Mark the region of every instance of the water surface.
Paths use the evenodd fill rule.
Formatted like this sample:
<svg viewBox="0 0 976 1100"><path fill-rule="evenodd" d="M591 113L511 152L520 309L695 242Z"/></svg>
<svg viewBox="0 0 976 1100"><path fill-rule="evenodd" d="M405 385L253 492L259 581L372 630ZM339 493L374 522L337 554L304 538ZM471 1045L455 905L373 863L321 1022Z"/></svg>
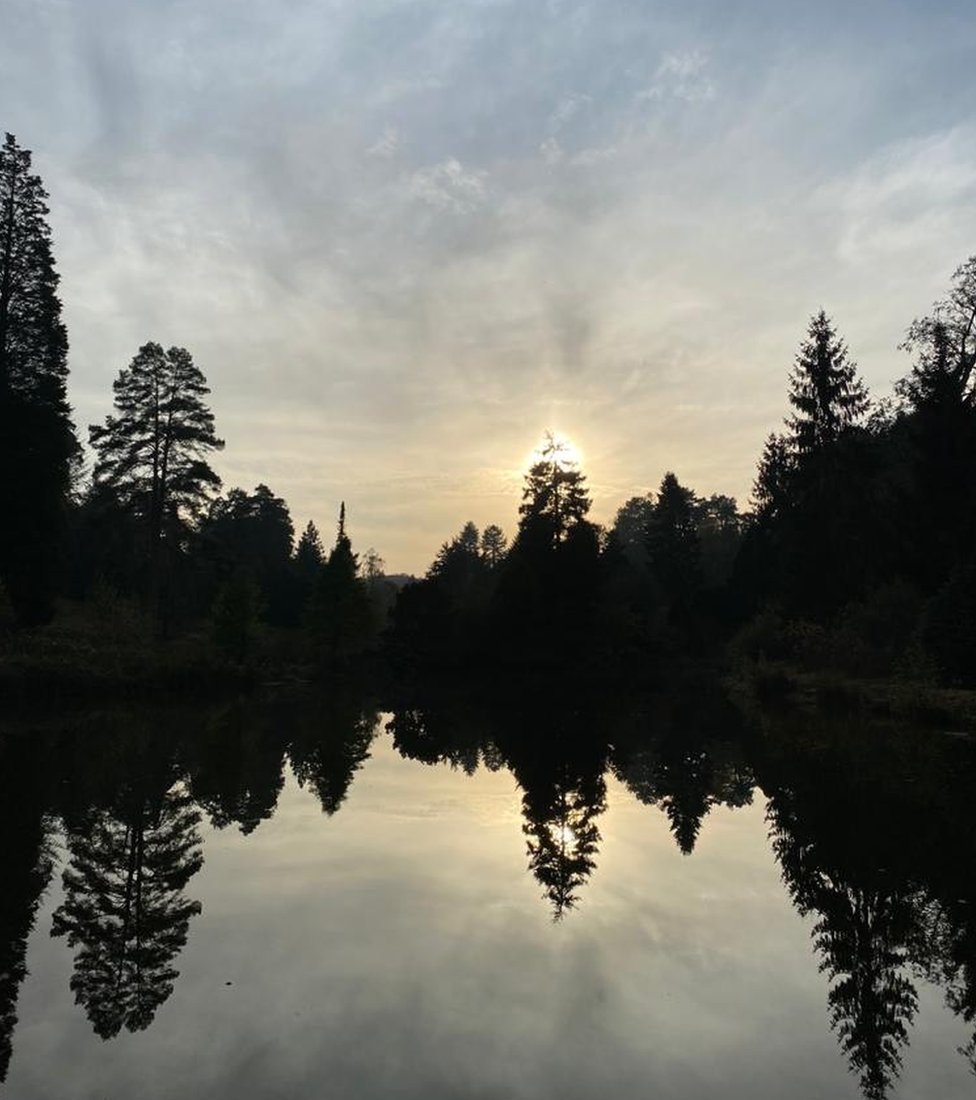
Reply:
<svg viewBox="0 0 976 1100"><path fill-rule="evenodd" d="M591 701L568 707L464 702L401 705L386 713L352 694L318 699L243 701L219 707L112 712L10 731L3 742L4 899L0 927L0 1063L9 1097L594 1097L971 1097L976 924L971 915L973 831L967 785L973 758L969 742L899 729L870 730L818 716L739 723L723 704Z"/></svg>

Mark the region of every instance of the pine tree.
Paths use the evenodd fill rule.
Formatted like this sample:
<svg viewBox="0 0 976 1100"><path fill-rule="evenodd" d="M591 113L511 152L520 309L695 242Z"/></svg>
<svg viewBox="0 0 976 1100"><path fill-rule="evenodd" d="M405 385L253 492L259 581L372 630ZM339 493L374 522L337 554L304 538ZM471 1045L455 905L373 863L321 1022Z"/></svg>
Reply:
<svg viewBox="0 0 976 1100"><path fill-rule="evenodd" d="M41 623L51 618L72 464L78 449L66 396L68 342L57 291L59 278L54 267L45 191L38 176L31 174L31 155L9 133L0 152L0 574L21 624Z"/></svg>
<svg viewBox="0 0 976 1100"><path fill-rule="evenodd" d="M188 523L195 522L213 492L220 488L220 479L207 462L207 455L225 444L215 436L213 415L204 400L209 391L203 374L185 349L174 347L165 352L159 344L150 342L143 346L113 384L115 415L107 416L104 426L90 426L90 441L97 454L93 483L112 492L125 512L137 517L144 532L149 598L154 611L160 611L162 554L166 545L178 545Z"/></svg>

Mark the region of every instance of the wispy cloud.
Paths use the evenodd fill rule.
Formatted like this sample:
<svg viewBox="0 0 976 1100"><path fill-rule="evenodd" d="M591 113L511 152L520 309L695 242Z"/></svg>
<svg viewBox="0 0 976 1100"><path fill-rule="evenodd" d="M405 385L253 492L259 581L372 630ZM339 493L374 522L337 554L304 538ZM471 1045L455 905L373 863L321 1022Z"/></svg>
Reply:
<svg viewBox="0 0 976 1100"><path fill-rule="evenodd" d="M707 54L699 48L665 53L656 70L651 84L637 93L637 100L662 100L670 97L692 103L706 102L714 98L717 90L710 76Z"/></svg>
<svg viewBox="0 0 976 1100"><path fill-rule="evenodd" d="M466 170L456 158L450 157L440 163L415 171L410 178L409 190L412 195L431 206L458 215L472 213L484 204L487 194L485 181L487 174L484 170Z"/></svg>

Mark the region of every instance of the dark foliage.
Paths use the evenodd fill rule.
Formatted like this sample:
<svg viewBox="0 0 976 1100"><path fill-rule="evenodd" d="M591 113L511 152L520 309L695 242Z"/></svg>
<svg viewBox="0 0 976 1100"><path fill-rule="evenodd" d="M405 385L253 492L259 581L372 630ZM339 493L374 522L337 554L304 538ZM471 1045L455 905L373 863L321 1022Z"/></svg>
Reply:
<svg viewBox="0 0 976 1100"><path fill-rule="evenodd" d="M0 577L20 624L33 626L50 620L62 568L67 530L66 518L72 461L78 452L66 394L68 342L57 291L59 278L54 267L45 191L38 176L31 173L31 155L9 133L0 151L0 517Z"/></svg>

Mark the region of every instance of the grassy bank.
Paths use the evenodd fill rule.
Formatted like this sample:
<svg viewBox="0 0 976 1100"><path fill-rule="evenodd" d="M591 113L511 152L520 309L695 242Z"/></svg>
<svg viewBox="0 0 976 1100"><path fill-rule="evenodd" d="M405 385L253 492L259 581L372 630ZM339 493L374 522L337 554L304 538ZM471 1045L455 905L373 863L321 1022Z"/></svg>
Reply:
<svg viewBox="0 0 976 1100"><path fill-rule="evenodd" d="M737 662L726 678L728 687L745 706L804 706L830 712L862 712L867 716L898 719L953 732L976 733L976 690L943 687L929 683L889 677L856 677L833 671L808 671L788 662L761 661Z"/></svg>

